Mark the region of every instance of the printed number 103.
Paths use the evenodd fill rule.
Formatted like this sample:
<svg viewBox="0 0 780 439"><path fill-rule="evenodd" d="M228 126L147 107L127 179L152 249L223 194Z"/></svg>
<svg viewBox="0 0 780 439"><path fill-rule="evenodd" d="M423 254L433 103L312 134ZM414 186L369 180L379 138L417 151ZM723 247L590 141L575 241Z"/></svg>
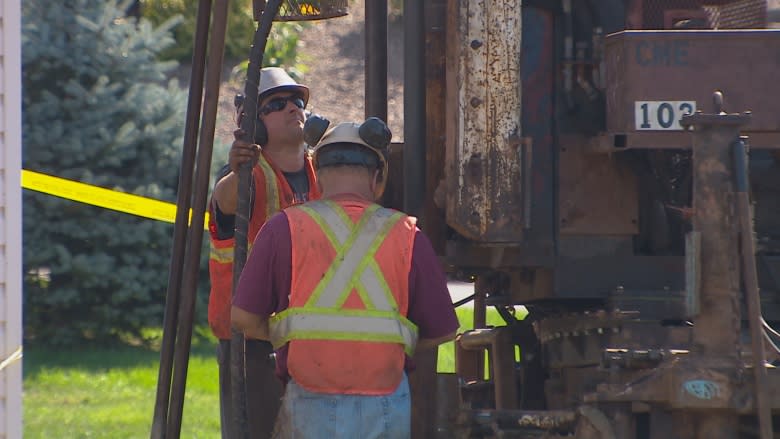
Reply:
<svg viewBox="0 0 780 439"><path fill-rule="evenodd" d="M686 114L693 114L696 110L696 101L635 101L635 130L682 130L683 128L680 124L681 117Z"/></svg>

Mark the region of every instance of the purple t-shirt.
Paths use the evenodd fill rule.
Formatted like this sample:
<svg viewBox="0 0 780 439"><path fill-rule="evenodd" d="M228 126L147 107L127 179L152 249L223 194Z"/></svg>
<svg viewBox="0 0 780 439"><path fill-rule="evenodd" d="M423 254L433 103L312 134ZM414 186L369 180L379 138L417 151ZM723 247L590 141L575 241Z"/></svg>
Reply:
<svg viewBox="0 0 780 439"><path fill-rule="evenodd" d="M287 216L281 211L267 221L258 234L237 285L233 305L253 314L265 316L280 312L288 307L291 284L291 270L292 260L291 237ZM447 287L447 281L438 259L428 238L418 228L414 239L408 285L409 291L408 313L406 317L418 327L418 335L420 339L441 337L456 331L459 326ZM288 378L287 365L287 345L277 351L277 373L285 382ZM413 365L407 357L406 366L407 371L414 369Z"/></svg>

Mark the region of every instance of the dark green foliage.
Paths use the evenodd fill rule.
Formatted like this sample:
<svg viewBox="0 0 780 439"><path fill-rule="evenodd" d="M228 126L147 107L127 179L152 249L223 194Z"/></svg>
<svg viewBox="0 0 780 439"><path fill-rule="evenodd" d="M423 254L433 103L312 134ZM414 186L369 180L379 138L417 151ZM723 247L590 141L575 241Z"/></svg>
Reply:
<svg viewBox="0 0 780 439"><path fill-rule="evenodd" d="M99 0L23 1L23 168L134 194L175 202L187 94L174 82L166 83L166 72L176 65L157 61L158 52L173 44L168 25L153 27L148 21L122 17L128 3ZM113 340L120 335L139 335L141 328L162 323L173 229L171 225L25 190L24 202L25 336L37 342L63 344L86 338L101 341Z"/></svg>
<svg viewBox="0 0 780 439"><path fill-rule="evenodd" d="M160 24L175 20L177 24L173 30L176 44L161 53L162 58L187 62L191 60L198 8L198 1L174 0L142 0L141 14L154 23ZM248 57L257 23L253 20L252 0L234 0L229 3L227 34L225 40L225 59L230 60L242 60ZM266 47L263 65L285 67L291 74L302 73L302 66L296 64L298 37L305 24L298 22L282 23L278 22L273 25Z"/></svg>

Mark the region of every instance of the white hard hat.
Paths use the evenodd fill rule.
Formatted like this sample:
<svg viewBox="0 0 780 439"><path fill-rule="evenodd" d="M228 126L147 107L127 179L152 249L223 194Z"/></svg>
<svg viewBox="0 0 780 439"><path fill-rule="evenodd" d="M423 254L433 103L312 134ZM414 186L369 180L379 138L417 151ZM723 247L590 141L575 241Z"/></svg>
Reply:
<svg viewBox="0 0 780 439"><path fill-rule="evenodd" d="M258 88L258 103L267 95L275 92L289 90L298 92L301 94L305 104L308 104L309 96L309 90L306 86L299 84L291 77L287 73L284 69L277 67L267 67L260 70L261 73Z"/></svg>
<svg viewBox="0 0 780 439"><path fill-rule="evenodd" d="M332 165L356 165L369 167L374 164L363 154L347 151L335 151L326 155L324 160L320 160L320 154L327 153L328 145L347 144L358 145L372 152L379 159L376 163L377 168L382 170L382 178L379 185L377 196L381 196L388 176L388 165L385 153L392 135L386 124L380 119L372 117L362 124L351 122L340 123L326 132L314 147L313 162L316 168Z"/></svg>

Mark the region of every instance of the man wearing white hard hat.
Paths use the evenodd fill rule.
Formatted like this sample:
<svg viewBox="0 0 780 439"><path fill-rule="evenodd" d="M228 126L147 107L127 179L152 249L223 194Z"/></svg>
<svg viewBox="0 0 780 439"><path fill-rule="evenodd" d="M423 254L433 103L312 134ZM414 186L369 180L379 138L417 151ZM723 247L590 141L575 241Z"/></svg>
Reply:
<svg viewBox="0 0 780 439"><path fill-rule="evenodd" d="M228 163L219 174L209 205L210 213L209 229L211 244L209 267L211 286L208 308L208 320L212 331L219 340L218 357L220 380L220 402L223 437L233 437L229 432L233 417L231 408L230 345L231 334L230 315L232 288L235 217L238 197L238 171L241 163L254 162L250 198L251 208L247 239L250 246L261 227L273 214L286 207L319 198L319 189L315 182L315 173L303 139L304 111L309 99L309 91L307 87L296 82L282 68L270 67L261 70L258 98L256 129L251 138L253 142L244 142L245 132L239 128L234 133L235 139L230 149ZM247 368L246 374L248 409L268 412L266 416L249 416L249 427L252 437L268 437L273 426L271 422L263 425L263 420L274 418L282 391L281 382L274 378L272 361L268 359L272 351L270 344L260 341L247 341L245 348ZM243 112L238 104L239 125Z"/></svg>
<svg viewBox="0 0 780 439"><path fill-rule="evenodd" d="M238 283L232 309L232 323L249 337L271 341L277 354L277 374L287 383L273 438L282 438L409 438L411 429L411 406L407 373L414 369L410 359L417 350L432 348L454 338L458 324L447 289L446 278L430 242L416 226L416 219L374 203L381 195L387 174L385 154L391 135L384 122L373 117L361 124L343 123L326 132L316 144L313 158L323 199L287 208L270 219L259 233Z"/></svg>

